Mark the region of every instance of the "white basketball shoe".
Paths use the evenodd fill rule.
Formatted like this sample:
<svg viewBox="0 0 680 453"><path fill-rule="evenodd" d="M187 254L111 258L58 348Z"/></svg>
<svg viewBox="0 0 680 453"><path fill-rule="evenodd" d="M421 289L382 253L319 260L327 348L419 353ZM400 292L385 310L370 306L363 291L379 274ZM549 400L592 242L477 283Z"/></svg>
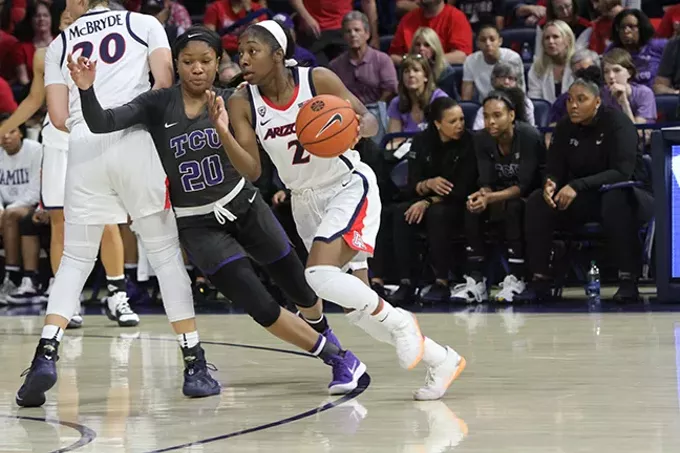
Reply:
<svg viewBox="0 0 680 453"><path fill-rule="evenodd" d="M466 360L452 349L446 345L447 353L446 359L438 365L428 367L426 377L425 385L421 388L414 392L414 399L420 401L438 400L442 397L453 382L462 372L466 366Z"/></svg>

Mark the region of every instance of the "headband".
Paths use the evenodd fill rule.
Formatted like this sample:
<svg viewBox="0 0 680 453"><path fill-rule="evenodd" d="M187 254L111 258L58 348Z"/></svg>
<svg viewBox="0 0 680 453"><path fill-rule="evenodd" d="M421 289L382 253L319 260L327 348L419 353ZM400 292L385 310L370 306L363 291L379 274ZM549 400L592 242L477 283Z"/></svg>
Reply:
<svg viewBox="0 0 680 453"><path fill-rule="evenodd" d="M179 52L187 46L190 41L203 41L215 50L218 60L222 57L222 46L220 37L215 32L199 27L191 27L176 39L172 49L174 58L178 58Z"/></svg>
<svg viewBox="0 0 680 453"><path fill-rule="evenodd" d="M281 25L277 22L273 20L267 20L260 22L256 23L255 25L264 28L273 36L280 46L282 50L286 53L288 44L288 40L284 31ZM299 63L294 59L286 59L284 62L285 67L294 67Z"/></svg>

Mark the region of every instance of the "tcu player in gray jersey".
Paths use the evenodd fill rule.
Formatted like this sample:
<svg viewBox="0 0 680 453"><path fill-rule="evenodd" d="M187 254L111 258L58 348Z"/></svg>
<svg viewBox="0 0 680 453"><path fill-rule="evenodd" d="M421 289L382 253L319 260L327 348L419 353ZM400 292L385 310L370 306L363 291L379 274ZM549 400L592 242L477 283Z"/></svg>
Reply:
<svg viewBox="0 0 680 453"><path fill-rule="evenodd" d="M214 32L202 27L193 27L176 39L174 54L181 83L170 88L144 93L125 105L114 109L102 110L93 83L95 79L95 65L82 58L69 64L72 77L80 89L80 96L84 117L90 129L97 133L108 133L137 125L144 125L152 135L169 181L170 197L177 218L180 240L191 259L227 298L249 313L254 320L275 336L317 356L333 368L333 377L328 389L331 394L345 394L355 389L366 368L350 351L342 349L321 311L321 303L305 281L303 266L279 223L254 186L243 178L230 163L222 147L233 146L234 141L220 141L220 131L228 128L228 122L210 116L208 104L222 53L220 37ZM280 306L267 291L253 269L250 258L258 262L275 282L310 320L309 324ZM218 89L215 94L224 100L232 92Z"/></svg>
<svg viewBox="0 0 680 453"><path fill-rule="evenodd" d="M105 107L118 106L149 90L149 71L153 74L157 88L170 87L173 82L172 57L164 30L155 18L135 13L110 11L105 0L67 0L67 9L76 20L50 44L45 57L45 79L48 110L54 126L62 131L70 131L65 193L65 231L64 252L48 302L45 322L32 364L16 397L17 404L26 407L41 406L45 401L45 392L56 384L58 347L86 280L94 265L105 224L125 224L129 214L143 243L160 285L165 310L180 343L185 363L183 393L187 396L198 397L220 394L220 385L210 375L197 331L190 280L184 267L174 215L166 206L165 175L149 133L142 128L132 128L111 134L97 135L90 131L82 116L78 88L72 79L66 64L72 54L97 60L101 66L94 85L103 92Z"/></svg>

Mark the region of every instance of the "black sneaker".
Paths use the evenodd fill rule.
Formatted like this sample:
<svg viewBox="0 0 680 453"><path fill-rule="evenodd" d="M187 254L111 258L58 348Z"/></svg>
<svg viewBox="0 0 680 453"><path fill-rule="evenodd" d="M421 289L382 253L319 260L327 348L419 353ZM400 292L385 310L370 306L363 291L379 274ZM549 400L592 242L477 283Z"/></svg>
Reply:
<svg viewBox="0 0 680 453"><path fill-rule="evenodd" d="M535 302L548 300L552 298L552 294L553 284L552 280L533 280L528 283L523 291L515 296L514 301L521 302Z"/></svg>
<svg viewBox="0 0 680 453"><path fill-rule="evenodd" d="M638 302L640 299L640 295L636 281L631 279L624 279L620 281L619 287L616 293L614 294L613 299L616 302Z"/></svg>
<svg viewBox="0 0 680 453"><path fill-rule="evenodd" d="M402 283L396 291L390 296L389 300L393 305L398 306L404 306L413 302L415 293L415 289L412 284L408 284Z"/></svg>
<svg viewBox="0 0 680 453"><path fill-rule="evenodd" d="M379 297L387 301L387 297L384 285L375 282L371 282L371 288L377 293Z"/></svg>
<svg viewBox="0 0 680 453"><path fill-rule="evenodd" d="M205 353L200 344L192 348L182 348L185 366L184 375L183 394L188 397L197 398L210 396L220 394L221 390L220 384L210 375L209 370L217 371L214 365L208 364L205 359Z"/></svg>
<svg viewBox="0 0 680 453"><path fill-rule="evenodd" d="M430 289L422 298L423 302L434 303L441 303L448 302L451 297L451 292L448 286L443 284L439 282L436 282L431 285Z"/></svg>
<svg viewBox="0 0 680 453"><path fill-rule="evenodd" d="M59 359L58 352L59 343L55 340L47 339L41 339L36 350L36 352L30 368L24 371L21 376L25 378L24 382L16 396L16 404L22 407L38 407L44 404L46 400L45 393L54 386L57 380L57 374L56 363Z"/></svg>

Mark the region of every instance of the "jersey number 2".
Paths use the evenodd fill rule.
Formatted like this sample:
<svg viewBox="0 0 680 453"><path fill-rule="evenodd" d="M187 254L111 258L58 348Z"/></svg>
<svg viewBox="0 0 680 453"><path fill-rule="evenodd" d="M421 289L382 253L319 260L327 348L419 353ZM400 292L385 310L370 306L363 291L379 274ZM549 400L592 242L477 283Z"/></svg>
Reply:
<svg viewBox="0 0 680 453"><path fill-rule="evenodd" d="M126 43L124 37L118 33L112 33L105 36L101 41L99 48L99 55L103 63L112 64L118 61L124 55L126 48ZM83 50L80 55L90 60L94 49L93 43L89 41L85 41L75 44L73 50L73 55L79 50Z"/></svg>
<svg viewBox="0 0 680 453"><path fill-rule="evenodd" d="M293 165L304 164L308 163L310 160L310 155L305 153L305 149L297 139L288 143L288 149L295 147L295 150L292 163Z"/></svg>

